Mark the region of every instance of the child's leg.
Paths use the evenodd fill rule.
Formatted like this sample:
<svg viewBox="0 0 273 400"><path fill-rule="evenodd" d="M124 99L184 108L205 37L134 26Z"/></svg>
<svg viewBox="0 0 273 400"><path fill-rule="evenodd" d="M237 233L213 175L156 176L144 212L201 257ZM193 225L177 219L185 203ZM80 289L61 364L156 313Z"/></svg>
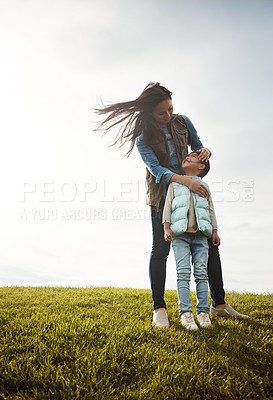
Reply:
<svg viewBox="0 0 273 400"><path fill-rule="evenodd" d="M186 234L184 234L173 238L172 243L175 258L176 262L177 274L177 287L179 302L179 314L181 315L186 312L191 312L191 308L192 306L190 298L190 284L189 286L191 272L190 257L190 237Z"/></svg>
<svg viewBox="0 0 273 400"><path fill-rule="evenodd" d="M192 258L194 269L194 274L196 285L196 293L198 302L196 309L198 315L200 312L209 313L208 300L208 276L207 272L208 252L209 247L208 244L208 239L202 234L196 234L193 240L192 247Z"/></svg>

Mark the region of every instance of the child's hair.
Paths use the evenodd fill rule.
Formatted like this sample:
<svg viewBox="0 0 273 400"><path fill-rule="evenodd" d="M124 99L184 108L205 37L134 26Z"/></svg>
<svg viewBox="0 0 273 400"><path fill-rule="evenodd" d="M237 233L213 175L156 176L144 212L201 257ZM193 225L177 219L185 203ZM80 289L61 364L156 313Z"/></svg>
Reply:
<svg viewBox="0 0 273 400"><path fill-rule="evenodd" d="M205 168L201 170L200 174L198 175L200 178L204 178L202 177L206 176L210 169L210 163L208 159L205 163L205 161L199 161L206 166L205 167Z"/></svg>

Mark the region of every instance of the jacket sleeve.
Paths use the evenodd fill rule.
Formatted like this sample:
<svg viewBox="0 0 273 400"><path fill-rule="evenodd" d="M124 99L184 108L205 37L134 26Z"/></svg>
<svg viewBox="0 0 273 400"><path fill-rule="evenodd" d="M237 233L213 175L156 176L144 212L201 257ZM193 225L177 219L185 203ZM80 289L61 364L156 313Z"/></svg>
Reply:
<svg viewBox="0 0 273 400"><path fill-rule="evenodd" d="M136 141L136 145L142 159L151 173L156 179L156 183L160 183L161 180L166 183L170 183L169 182L174 173L167 168L161 166L156 156L151 147L146 144L143 137L142 133Z"/></svg>
<svg viewBox="0 0 273 400"><path fill-rule="evenodd" d="M164 206L162 217L162 222L164 225L164 222L171 222L172 203L174 196L173 187L172 183L170 183L167 193Z"/></svg>
<svg viewBox="0 0 273 400"><path fill-rule="evenodd" d="M189 118L184 115L182 115L182 116L186 122L188 130L188 144L193 152L194 151L204 148L204 147L200 139L197 134L197 132L193 124Z"/></svg>
<svg viewBox="0 0 273 400"><path fill-rule="evenodd" d="M211 221L212 229L218 229L217 221L216 216L212 199L210 190L208 189L209 190L208 201L209 205L210 217Z"/></svg>

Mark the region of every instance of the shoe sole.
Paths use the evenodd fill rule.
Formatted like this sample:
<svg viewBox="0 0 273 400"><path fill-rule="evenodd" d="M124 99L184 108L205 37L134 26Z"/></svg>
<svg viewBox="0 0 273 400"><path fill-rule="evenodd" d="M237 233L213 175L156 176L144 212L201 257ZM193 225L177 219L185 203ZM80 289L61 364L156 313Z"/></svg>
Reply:
<svg viewBox="0 0 273 400"><path fill-rule="evenodd" d="M225 313L222 314L214 312L210 312L211 317L212 316L221 317L231 318L245 320L251 319L251 317L245 316L247 317L237 316L236 316Z"/></svg>

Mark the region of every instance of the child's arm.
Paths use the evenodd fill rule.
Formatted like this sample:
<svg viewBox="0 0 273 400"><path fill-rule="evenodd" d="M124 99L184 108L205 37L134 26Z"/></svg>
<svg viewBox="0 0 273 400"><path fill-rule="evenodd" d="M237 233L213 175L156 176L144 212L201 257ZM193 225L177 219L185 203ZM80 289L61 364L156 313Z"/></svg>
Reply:
<svg viewBox="0 0 273 400"><path fill-rule="evenodd" d="M173 233L171 229L170 228L170 223L168 222L164 222L164 237L165 241L170 242L171 242Z"/></svg>
<svg viewBox="0 0 273 400"><path fill-rule="evenodd" d="M216 229L214 229L212 235L212 241L214 245L218 247L221 243L221 242L220 238Z"/></svg>
<svg viewBox="0 0 273 400"><path fill-rule="evenodd" d="M220 237L219 237L218 233L218 229L216 217L214 207L212 200L210 190L209 192L208 199L210 215L213 232L212 233L212 241L215 246L219 246L221 243Z"/></svg>
<svg viewBox="0 0 273 400"><path fill-rule="evenodd" d="M162 222L164 226L164 237L165 241L170 242L172 238L172 232L170 228L170 223L172 206L173 196L174 198L173 187L171 183L168 188L162 218Z"/></svg>

